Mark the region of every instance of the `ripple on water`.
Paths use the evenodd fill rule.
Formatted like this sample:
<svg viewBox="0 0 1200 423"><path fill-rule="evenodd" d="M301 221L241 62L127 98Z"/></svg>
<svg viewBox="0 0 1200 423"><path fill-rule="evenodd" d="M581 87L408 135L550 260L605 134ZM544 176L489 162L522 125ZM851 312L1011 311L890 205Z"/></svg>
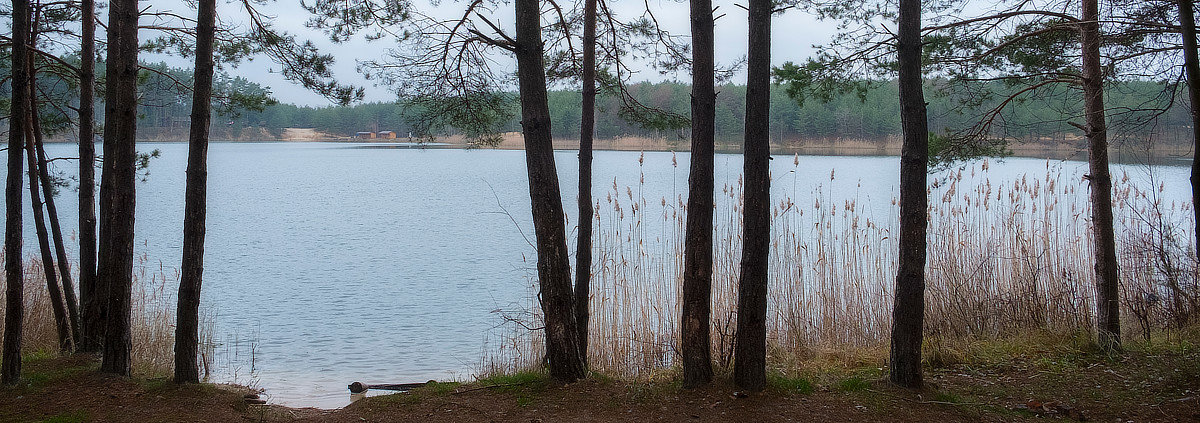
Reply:
<svg viewBox="0 0 1200 423"><path fill-rule="evenodd" d="M522 235L532 237L523 155L518 151L484 151L345 148L345 144L304 143L214 144L209 149L209 210L204 299L217 308L216 340L243 364L234 366L241 382L253 366L259 385L266 388L272 402L298 406L339 407L350 402L345 385L355 380L386 383L443 379L469 371L497 318L490 310L529 305L528 290L534 275L534 252ZM813 187L792 181L821 181L827 194L866 198L870 215L889 216L899 160L891 157L805 157L795 174L791 157L771 162L783 182L772 188L802 204L809 203ZM160 149L162 155L151 163L152 175L138 187L139 198L165 199L137 203L138 253L172 266L180 258L182 201L188 146L181 144L140 144L139 149ZM596 152L597 199L602 199L614 179L619 187L632 186L637 196L639 179L645 175L641 193L652 204L686 193L687 166L671 167L672 153L646 153L644 166L638 167L638 152ZM1165 184L1164 198L1191 201L1186 167L1167 167L1159 176ZM1046 172L1045 160L1009 159L990 173L994 184L1025 172ZM741 156L721 155L716 159L718 186L736 179L741 167ZM574 185L574 152L557 153L563 188ZM74 157L73 144L48 144L49 156ZM68 207L59 212L67 233L74 231L75 211ZM1061 165L1068 174L1081 175L1087 166L1070 161ZM837 180L829 181L831 169L854 169L855 176L839 171ZM574 195L565 195L565 211L574 213ZM70 178L70 166L59 168Z"/></svg>

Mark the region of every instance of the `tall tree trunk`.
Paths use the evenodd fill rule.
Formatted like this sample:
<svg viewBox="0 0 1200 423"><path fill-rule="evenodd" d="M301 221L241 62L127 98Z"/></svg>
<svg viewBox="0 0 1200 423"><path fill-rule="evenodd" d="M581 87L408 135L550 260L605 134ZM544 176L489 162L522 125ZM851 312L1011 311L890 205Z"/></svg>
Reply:
<svg viewBox="0 0 1200 423"><path fill-rule="evenodd" d="M36 106L32 93L35 83L32 70L33 66L29 65L29 86L30 90L25 118L26 122L26 156L28 168L29 188L32 210L42 266L57 332L60 351L69 352L73 350L73 344L69 320L58 280L43 211L39 183L38 165L33 127L36 120Z"/></svg>
<svg viewBox="0 0 1200 423"><path fill-rule="evenodd" d="M96 240L95 179L94 99L95 73L95 0L81 0L82 18L79 114L79 212L78 219L79 233L79 292L82 324L80 341L78 347L81 352L99 352L103 318L101 311L103 302L96 299Z"/></svg>
<svg viewBox="0 0 1200 423"><path fill-rule="evenodd" d="M24 283L22 256L23 233L22 198L23 172L22 155L25 132L25 119L10 117L9 122L6 191L5 274L6 286L3 349L0 359L0 384L8 386L14 385L20 380L21 366L21 348L24 307L23 299ZM10 85L12 96L10 116L22 116L26 114L28 86L27 64L29 24L30 20L29 2L25 0L14 0L12 4L12 60Z"/></svg>
<svg viewBox="0 0 1200 423"><path fill-rule="evenodd" d="M212 86L214 66L213 57L214 28L216 15L216 0L199 0L198 8L196 56L185 201L184 230L182 268L178 299L176 332L175 336L174 379L176 383L199 383L199 371L197 358L199 327L199 305L201 298L206 215L207 157L211 117Z"/></svg>
<svg viewBox="0 0 1200 423"><path fill-rule="evenodd" d="M1080 30L1082 53L1082 77L1089 158L1089 179L1091 188L1092 215L1095 246L1095 265L1097 289L1097 338L1099 346L1106 351L1116 351L1121 348L1118 291L1119 285L1112 206L1112 183L1109 167L1108 148L1103 91L1104 78L1102 69L1100 49L1101 39L1097 0L1083 0Z"/></svg>
<svg viewBox="0 0 1200 423"><path fill-rule="evenodd" d="M100 194L97 290L101 301L105 301L105 330L103 339L101 371L126 376L130 375L132 342L130 323L134 234L135 189L137 96L138 46L137 38L138 10L137 0L114 0L110 2L107 46L105 119L103 139L104 159Z"/></svg>
<svg viewBox="0 0 1200 423"><path fill-rule="evenodd" d="M744 150L744 188L743 247L738 295L737 328L735 344L734 371L735 383L744 390L762 391L766 384L766 325L768 270L771 225L769 119L770 95L770 29L773 4L772 0L750 0L748 12L749 42L748 52Z"/></svg>
<svg viewBox="0 0 1200 423"><path fill-rule="evenodd" d="M579 230L576 253L575 307L580 355L586 362L588 349L589 310L593 217L594 212L592 202L592 167L595 120L596 86L595 80L596 68L596 30L597 0L585 0L584 11L582 82L581 122L580 127L578 198Z"/></svg>
<svg viewBox="0 0 1200 423"><path fill-rule="evenodd" d="M684 269L682 292L682 331L681 342L684 388L694 388L710 383L713 376L710 347L711 286L713 267L712 247L713 243L715 101L714 23L711 0L690 0L690 21L693 47L691 115L692 119L692 136L688 199L685 234Z"/></svg>
<svg viewBox="0 0 1200 423"><path fill-rule="evenodd" d="M43 134L36 108L30 109L34 115L32 122L33 135L37 156L38 171L51 232L63 295L65 303L72 341L72 345L77 346L80 338L80 318L77 299L71 277L71 272L54 198L54 191L48 170L49 163L44 150Z"/></svg>
<svg viewBox="0 0 1200 423"><path fill-rule="evenodd" d="M584 377L586 373L586 362L580 355L577 326L573 302L570 267L566 241L562 202L554 160L541 35L540 2L536 0L515 0L516 45L515 49L527 167L537 248L537 263L540 291L540 301L544 317L546 351L551 377L561 382L571 382Z"/></svg>
<svg viewBox="0 0 1200 423"><path fill-rule="evenodd" d="M891 340L889 380L893 383L908 388L922 387L921 352L923 336L924 299L927 240L927 214L928 130L927 111L922 89L921 4L921 0L900 0L898 31L899 90L903 136L900 175L900 220L899 263L896 282Z"/></svg>
<svg viewBox="0 0 1200 423"><path fill-rule="evenodd" d="M1185 64L1185 73L1187 78L1193 130L1193 151L1194 155L1190 178L1193 202L1194 222L1197 226L1195 233L1197 258L1200 259L1200 207L1200 174L1200 131L1200 59L1197 52L1196 29L1193 0L1178 0Z"/></svg>

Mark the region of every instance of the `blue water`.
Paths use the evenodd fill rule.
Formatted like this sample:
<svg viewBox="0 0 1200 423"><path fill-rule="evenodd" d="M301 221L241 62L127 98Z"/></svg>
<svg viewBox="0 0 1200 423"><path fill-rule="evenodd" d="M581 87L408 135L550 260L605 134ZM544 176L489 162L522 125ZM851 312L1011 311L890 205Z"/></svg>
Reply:
<svg viewBox="0 0 1200 423"><path fill-rule="evenodd" d="M266 389L272 402L298 406L338 407L348 402L345 385L352 381L393 383L467 377L489 348L489 335L501 321L493 310L519 308L530 303L534 252L525 237L532 237L523 151L383 148L376 144L316 143L219 143L211 146L204 290L206 308L216 311L218 352L239 354L238 382L253 382ZM897 157L802 157L776 156L772 163L775 195L791 196L799 205L810 202L816 184L837 204L850 197L879 221L893 215ZM152 161L146 180L137 186L136 247L153 268L177 269L181 253L186 144L142 144L140 151L161 150L161 157ZM688 153L604 152L595 155L595 197L602 203L615 184L621 195L647 199L653 205L686 194ZM1087 169L1083 163L1011 158L992 167L992 180L1012 179L1023 173L1045 176L1048 164L1076 178ZM556 154L568 217L574 226L576 155L572 150ZM1156 178L1165 183L1165 197L1182 202L1189 198L1186 167L1158 165ZM741 155L717 156L717 191L736 180L741 169ZM65 190L58 205L66 233L75 232L75 192ZM47 145L49 156L76 156L74 144ZM75 175L74 162L56 162L64 176ZM32 220L27 216L27 252L33 253ZM1113 173L1143 174L1145 169L1128 165Z"/></svg>

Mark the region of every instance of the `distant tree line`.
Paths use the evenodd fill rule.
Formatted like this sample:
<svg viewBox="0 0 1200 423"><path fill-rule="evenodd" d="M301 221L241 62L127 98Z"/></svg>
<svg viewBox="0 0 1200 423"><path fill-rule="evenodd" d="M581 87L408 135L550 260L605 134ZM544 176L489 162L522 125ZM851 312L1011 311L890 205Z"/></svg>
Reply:
<svg viewBox="0 0 1200 423"><path fill-rule="evenodd" d="M417 136L425 135L418 126L419 107L396 102L313 107L272 102L270 89L241 77L218 73L214 79L214 126L234 129L263 128L277 134L284 128L312 128L334 135L348 136L360 131L396 131L401 138L412 132ZM822 139L845 139L879 141L899 138L901 126L896 81L873 81L865 91L835 94L829 101L797 101L787 96L787 85L771 85L769 131L772 144L793 144ZM1169 145L1190 143L1191 119L1188 103L1169 99L1187 95L1170 90L1185 87L1161 81L1125 81L1109 85L1105 94L1112 108L1159 115L1152 125L1114 122L1114 137ZM1082 106L1065 86L1035 99L1025 98L1020 107L1006 109L992 135L1018 142L1058 142L1076 135L1078 130L1067 122L1082 112ZM140 85L138 113L139 126L149 128L188 128L191 111L192 70L170 67L161 63L144 65ZM993 107L1010 88L1000 82L992 82L981 88L994 100L967 106L953 94L929 95L929 126L932 133L969 126L977 120L980 111ZM597 95L595 133L598 138L636 137L659 138L685 145L690 136L689 129L669 130L648 128L619 116L622 99L616 95ZM718 143L740 145L743 139L746 90L744 85L727 84L717 87L715 134ZM647 107L688 115L691 86L685 83L673 82L642 82L625 86L627 93ZM582 112L580 92L573 88L548 91L553 136L562 140L579 138ZM44 90L66 97L71 95L69 85L47 77ZM520 131L515 92L509 98L515 115L502 126L506 131ZM74 116L58 116L47 130L52 133L64 129ZM939 80L926 81L929 93L942 94ZM457 127L432 128L433 135L458 133Z"/></svg>
<svg viewBox="0 0 1200 423"><path fill-rule="evenodd" d="M878 82L861 94L841 94L826 102L810 101L799 104L787 96L784 85L771 85L770 138L774 144L791 144L816 139L851 139L877 141L899 137L901 125L895 81ZM311 107L288 104L269 105L263 111L250 111L224 118L216 123L239 128L262 127L273 131L291 127L314 128L334 135L351 135L359 131L396 131L402 137L415 130L416 108L397 103L367 103L350 106ZM1083 110L1064 87L1061 101L1031 101L1005 113L1002 124L995 128L995 136L1026 142L1054 142L1078 131L1063 118L1065 110ZM690 136L689 129L673 130L648 129L619 117L620 97L600 95L597 99L596 138L633 137L663 138L669 142L686 143ZM718 143L741 145L743 136L746 89L742 85L717 86L715 133ZM1190 143L1190 113L1186 103L1176 102L1150 127L1135 125L1114 128L1116 136L1126 135L1143 141L1152 133L1155 143ZM627 85L628 92L647 106L686 115L689 107L691 85L678 82L643 83ZM581 95L578 90L549 90L548 99L554 138L579 138L581 118ZM1107 94L1114 108L1144 109L1166 97L1166 84L1152 81L1135 81L1109 87ZM930 130L936 133L970 125L976 117L976 110L965 110L957 98L932 95L928 97ZM141 108L142 125L166 126L174 119L187 116L190 107L185 96L173 101L147 101ZM519 118L513 117L503 127L509 131L520 131ZM239 89L258 90L263 88L239 79L231 79L242 85ZM1001 82L990 87L999 99L1006 88ZM436 128L437 133L456 133L456 128ZM936 92L937 81L927 82L929 92ZM515 92L512 96L513 109L517 106ZM147 99L160 96L147 92ZM971 109L980 109L991 105L983 104Z"/></svg>

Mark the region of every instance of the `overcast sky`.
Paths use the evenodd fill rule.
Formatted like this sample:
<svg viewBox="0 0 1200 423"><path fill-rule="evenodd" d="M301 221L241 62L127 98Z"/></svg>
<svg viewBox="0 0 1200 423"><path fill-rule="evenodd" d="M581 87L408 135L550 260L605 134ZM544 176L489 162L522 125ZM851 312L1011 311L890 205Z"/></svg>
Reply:
<svg viewBox="0 0 1200 423"><path fill-rule="evenodd" d="M312 40L336 58L335 76L341 81L366 87L366 101L393 101L395 94L387 87L374 86L355 71L356 59L375 57L391 45L385 40L369 42L359 38L345 44L332 44L322 32L306 28L304 24L309 15L300 5L299 0L278 0L272 4L261 6L260 10L274 17L273 21L276 27ZM775 17L772 28L772 64L777 65L787 61L799 61L811 55L813 44L822 44L834 33L834 23L821 22L801 11L791 10ZM747 14L739 5L745 5L745 1L716 0L717 15L723 15L716 22L716 56L719 63L733 63L745 56L747 48ZM314 106L328 105L329 101L287 81L273 71L277 68L263 57L228 71L269 87L280 102ZM688 34L688 3L668 0L646 0L666 30L676 34ZM627 18L635 15L644 6L641 0L614 0L611 4L617 13ZM420 6L438 16L459 15L465 6L462 2L446 0L433 10L427 5ZM507 31L513 31L512 4L501 4L491 19ZM633 81L688 80L689 75L660 75L654 70L645 70L634 76ZM239 4L220 3L219 12L224 19L236 21L238 16L244 15ZM193 16L195 12L181 4L175 7L163 6L164 2L155 2L155 7L173 9L178 13ZM158 57L145 57L149 60L165 60L175 66L190 66L190 61ZM743 71L733 77L732 83L744 83L745 76Z"/></svg>

